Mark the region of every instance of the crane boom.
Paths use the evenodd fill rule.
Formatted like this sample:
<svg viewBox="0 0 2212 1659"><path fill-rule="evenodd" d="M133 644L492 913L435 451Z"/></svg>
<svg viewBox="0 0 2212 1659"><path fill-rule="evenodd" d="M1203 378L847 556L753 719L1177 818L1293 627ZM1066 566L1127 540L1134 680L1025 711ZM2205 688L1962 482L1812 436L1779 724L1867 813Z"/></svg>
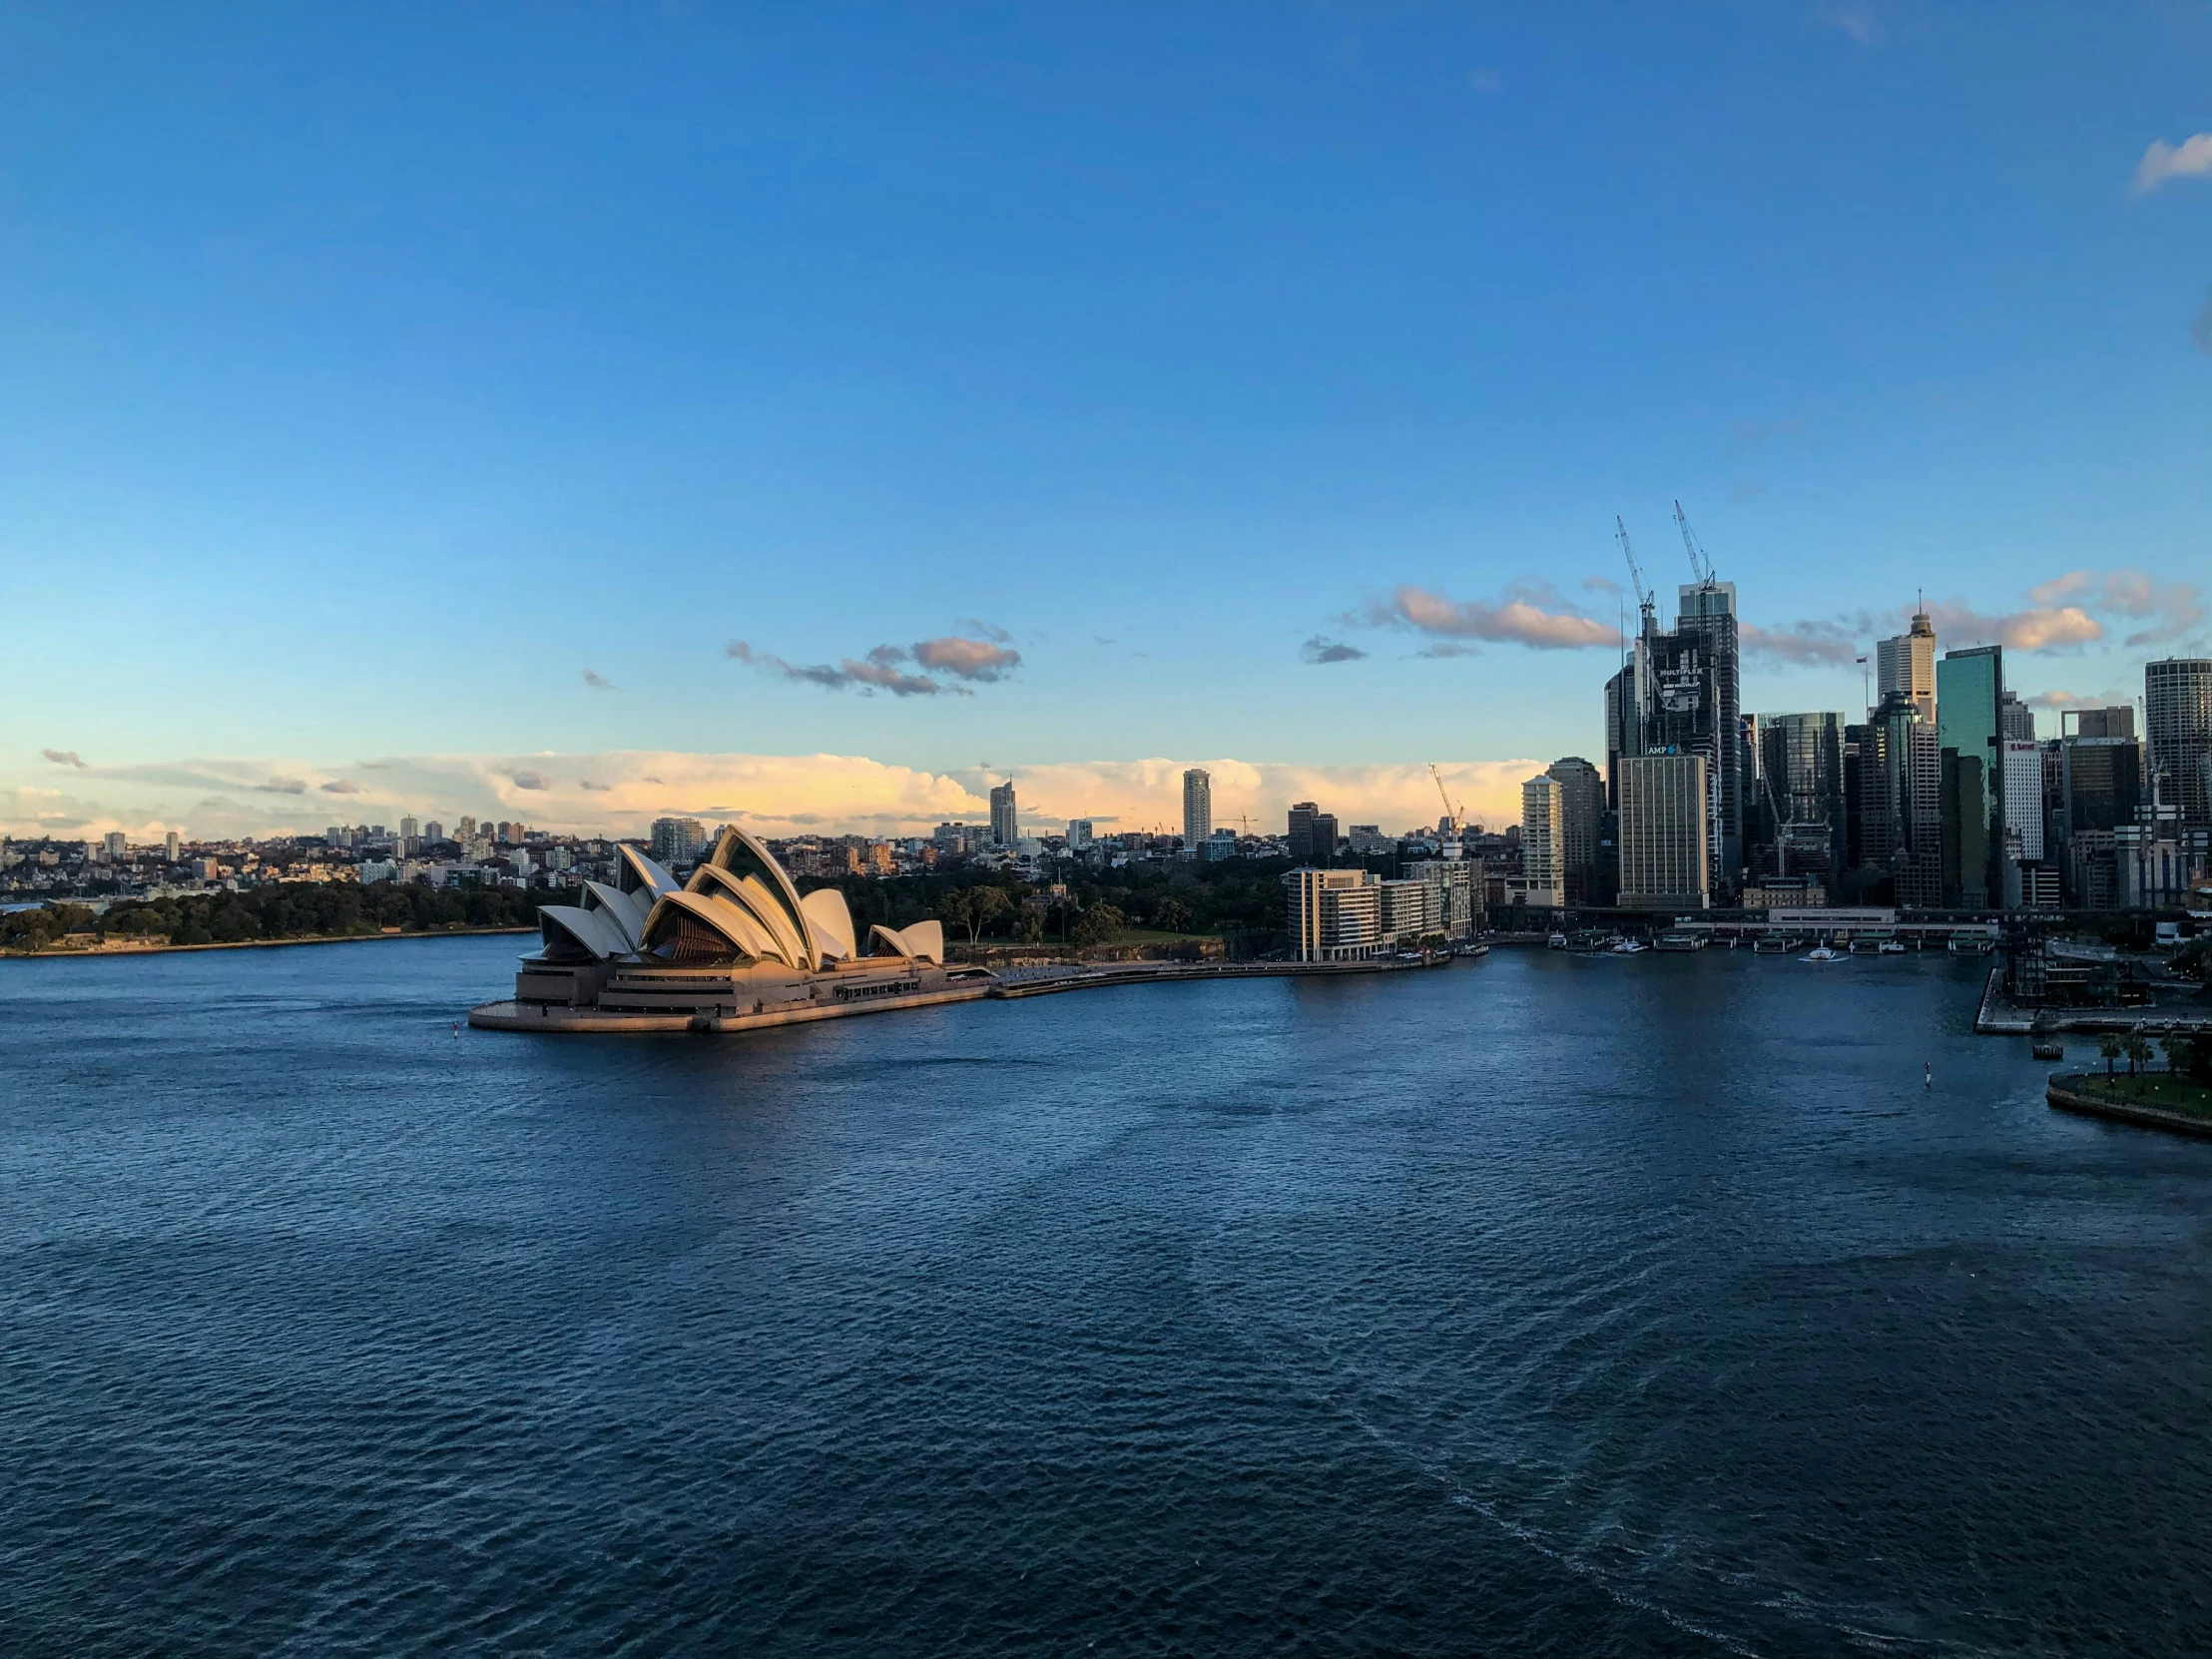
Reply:
<svg viewBox="0 0 2212 1659"><path fill-rule="evenodd" d="M1632 577L1632 587L1639 601L1642 633L1647 637L1656 633L1655 594L1646 587L1642 573L1634 557L1625 524L1616 514L1616 534Z"/></svg>
<svg viewBox="0 0 2212 1659"><path fill-rule="evenodd" d="M1438 770L1434 763L1429 763L1428 769L1444 806L1445 816L1449 823L1450 831L1456 832L1460 827L1460 819L1443 787Z"/></svg>
<svg viewBox="0 0 2212 1659"><path fill-rule="evenodd" d="M1674 518L1680 532L1694 572L1701 586L1709 586L1716 580L1712 563L1696 539L1679 500L1674 501Z"/></svg>

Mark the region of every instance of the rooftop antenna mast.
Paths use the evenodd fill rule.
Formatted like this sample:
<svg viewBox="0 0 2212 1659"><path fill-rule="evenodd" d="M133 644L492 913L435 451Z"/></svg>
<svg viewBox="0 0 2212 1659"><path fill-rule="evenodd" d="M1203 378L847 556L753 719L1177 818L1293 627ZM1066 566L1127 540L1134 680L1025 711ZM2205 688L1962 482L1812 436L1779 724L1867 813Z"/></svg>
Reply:
<svg viewBox="0 0 2212 1659"><path fill-rule="evenodd" d="M1639 599L1642 633L1647 639L1656 635L1655 594L1647 588L1641 571L1634 557L1628 534L1620 517L1616 514L1616 535L1631 574L1633 589Z"/></svg>

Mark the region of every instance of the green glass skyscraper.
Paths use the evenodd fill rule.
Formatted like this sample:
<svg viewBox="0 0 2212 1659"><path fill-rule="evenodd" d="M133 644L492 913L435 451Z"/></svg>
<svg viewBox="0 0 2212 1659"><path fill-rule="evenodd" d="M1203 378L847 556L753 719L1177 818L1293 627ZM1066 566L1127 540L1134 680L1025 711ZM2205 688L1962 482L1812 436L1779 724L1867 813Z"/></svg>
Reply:
<svg viewBox="0 0 2212 1659"><path fill-rule="evenodd" d="M1939 749L1944 757L1945 803L1944 846L1956 849L1954 890L1945 893L1945 901L1976 907L2003 902L2002 694L2001 646L1983 646L1949 651L1936 666L1936 708Z"/></svg>

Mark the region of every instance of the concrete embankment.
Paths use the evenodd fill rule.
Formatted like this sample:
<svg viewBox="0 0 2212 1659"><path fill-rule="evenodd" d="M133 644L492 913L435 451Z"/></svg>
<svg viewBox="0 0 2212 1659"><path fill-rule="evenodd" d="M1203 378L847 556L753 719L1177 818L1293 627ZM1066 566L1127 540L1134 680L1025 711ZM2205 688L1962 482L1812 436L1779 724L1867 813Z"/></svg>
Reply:
<svg viewBox="0 0 2212 1659"><path fill-rule="evenodd" d="M2078 1075L2064 1076L2053 1075L2046 1086L2046 1102L2053 1109L2204 1139L2212 1139L2212 1119L2157 1106L2147 1101L2130 1102L2105 1093L2098 1079Z"/></svg>
<svg viewBox="0 0 2212 1659"><path fill-rule="evenodd" d="M824 1020L982 999L992 992L989 983L977 982L896 996L841 1003L797 1002L787 1007L747 1013L716 1014L705 1012L657 1014L617 1013L549 1004L503 1001L471 1009L468 1022L475 1028L543 1033L652 1034L699 1032L735 1034Z"/></svg>
<svg viewBox="0 0 2212 1659"><path fill-rule="evenodd" d="M737 1034L830 1019L985 999L1004 1000L1110 986L1170 981L1275 977L1335 977L1404 971L1449 965L1450 957L1436 957L1415 961L1384 960L1341 963L1127 963L1037 968L1012 976L954 984L941 989L845 1002L803 1002L761 1012L637 1014L507 1000L472 1008L468 1023L480 1029L545 1033L660 1034L687 1032Z"/></svg>
<svg viewBox="0 0 2212 1659"><path fill-rule="evenodd" d="M2010 1035L2124 1033L2142 1026L2188 1033L2212 1034L2212 1009L2197 1001L2193 1007L2168 1000L2114 1007L2021 1007L2004 994L2002 964L1992 967L1977 1008L1973 1029L1979 1034ZM2190 987L2160 983L2153 988L2164 995L2195 994Z"/></svg>

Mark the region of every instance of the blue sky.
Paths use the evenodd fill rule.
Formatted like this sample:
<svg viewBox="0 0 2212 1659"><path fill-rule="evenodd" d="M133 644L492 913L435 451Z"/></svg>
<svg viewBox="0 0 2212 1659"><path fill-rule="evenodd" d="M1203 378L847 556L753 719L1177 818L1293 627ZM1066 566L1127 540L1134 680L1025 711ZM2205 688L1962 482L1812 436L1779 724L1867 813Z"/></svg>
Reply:
<svg viewBox="0 0 2212 1659"><path fill-rule="evenodd" d="M1334 768L1591 753L1609 650L1527 646L1606 631L1619 613L1616 512L1665 593L1689 573L1667 513L1679 496L1753 624L1798 641L1751 664L1747 706L1848 709L1860 695L1850 656L1927 591L1949 638L2004 636L2023 693L2139 691L2141 658L2200 645L2212 451L2212 10L2203 5L1776 4L1702 6L320 7L0 8L0 786L89 788L103 773L185 760L665 751L850 755L923 771L1181 756ZM913 695L853 682L847 660Z"/></svg>

